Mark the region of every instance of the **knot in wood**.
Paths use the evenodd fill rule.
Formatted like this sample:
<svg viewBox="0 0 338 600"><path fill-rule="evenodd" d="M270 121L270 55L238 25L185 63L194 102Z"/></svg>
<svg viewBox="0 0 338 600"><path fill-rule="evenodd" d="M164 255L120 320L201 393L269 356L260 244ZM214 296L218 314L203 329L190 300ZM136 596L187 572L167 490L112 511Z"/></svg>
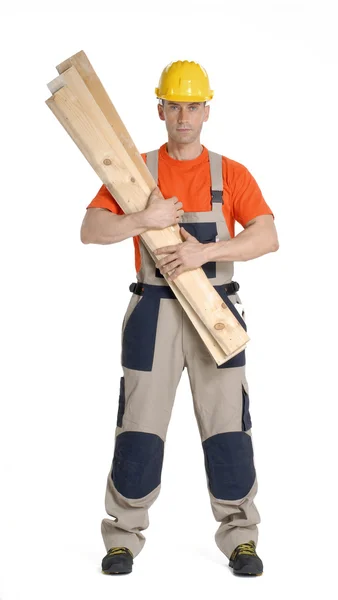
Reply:
<svg viewBox="0 0 338 600"><path fill-rule="evenodd" d="M223 302L221 305L222 308L226 308L226 304Z"/></svg>
<svg viewBox="0 0 338 600"><path fill-rule="evenodd" d="M136 182L134 181L136 181L134 177L131 177L131 182L134 183Z"/></svg>
<svg viewBox="0 0 338 600"><path fill-rule="evenodd" d="M111 160L109 159L104 159L103 163L106 165L111 165Z"/></svg>
<svg viewBox="0 0 338 600"><path fill-rule="evenodd" d="M216 323L214 327L217 330L221 330L225 328L225 325L222 323Z"/></svg>

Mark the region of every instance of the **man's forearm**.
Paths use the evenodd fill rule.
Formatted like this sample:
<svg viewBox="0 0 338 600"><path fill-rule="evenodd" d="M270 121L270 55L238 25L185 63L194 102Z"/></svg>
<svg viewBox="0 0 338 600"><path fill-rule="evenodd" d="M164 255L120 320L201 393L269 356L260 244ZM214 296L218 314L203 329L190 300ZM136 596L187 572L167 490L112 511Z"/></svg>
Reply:
<svg viewBox="0 0 338 600"><path fill-rule="evenodd" d="M104 211L100 211L91 222L90 218L83 225L81 231L81 239L83 243L110 244L119 242L131 237L137 236L145 232L149 228L144 225L144 210L127 215L118 215Z"/></svg>
<svg viewBox="0 0 338 600"><path fill-rule="evenodd" d="M236 236L230 240L206 244L206 262L215 261L247 261L277 250L279 246L278 241L271 233L269 229L259 224L254 223L242 231Z"/></svg>

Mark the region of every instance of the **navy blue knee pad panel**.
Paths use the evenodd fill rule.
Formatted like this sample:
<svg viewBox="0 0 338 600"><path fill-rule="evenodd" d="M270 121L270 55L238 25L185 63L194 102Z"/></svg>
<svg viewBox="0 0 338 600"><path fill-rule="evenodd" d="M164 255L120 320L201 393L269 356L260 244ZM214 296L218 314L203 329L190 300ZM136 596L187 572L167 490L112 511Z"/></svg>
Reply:
<svg viewBox="0 0 338 600"><path fill-rule="evenodd" d="M156 334L159 310L160 302L160 297L156 294L147 293L145 292L133 311L128 320L125 328L122 343L122 365L126 368L143 371L151 371L152 369L156 338Z"/></svg>
<svg viewBox="0 0 338 600"><path fill-rule="evenodd" d="M205 461L205 466L208 478L210 491L215 498L227 500L235 500L240 499L246 496L254 483L256 474L253 459L253 450L251 436L242 431L235 432L221 433L210 437L203 442L203 446Z"/></svg>
<svg viewBox="0 0 338 600"><path fill-rule="evenodd" d="M134 499L144 497L152 491L160 484L164 450L164 441L156 434L140 432L128 431L118 435L116 439L111 476L114 484L118 492L125 497Z"/></svg>

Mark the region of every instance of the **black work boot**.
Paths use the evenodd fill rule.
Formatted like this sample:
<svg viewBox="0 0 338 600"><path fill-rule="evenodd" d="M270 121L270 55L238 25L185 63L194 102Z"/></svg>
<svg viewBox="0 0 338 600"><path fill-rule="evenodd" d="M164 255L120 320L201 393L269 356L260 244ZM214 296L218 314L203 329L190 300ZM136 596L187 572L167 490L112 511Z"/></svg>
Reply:
<svg viewBox="0 0 338 600"><path fill-rule="evenodd" d="M102 572L106 574L124 574L131 573L132 569L133 559L133 555L131 551L126 547L112 547L102 561Z"/></svg>
<svg viewBox="0 0 338 600"><path fill-rule="evenodd" d="M239 575L262 575L263 571L263 565L262 561L258 556L256 552L256 543L252 540L247 543L239 544L232 553L229 562L229 567L233 568L233 573Z"/></svg>

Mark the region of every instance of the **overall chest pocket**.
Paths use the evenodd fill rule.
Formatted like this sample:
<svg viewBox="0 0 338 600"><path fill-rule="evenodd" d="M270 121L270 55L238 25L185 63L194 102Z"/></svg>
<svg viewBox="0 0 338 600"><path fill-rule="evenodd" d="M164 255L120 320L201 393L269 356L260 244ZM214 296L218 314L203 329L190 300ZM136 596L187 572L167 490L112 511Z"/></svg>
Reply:
<svg viewBox="0 0 338 600"><path fill-rule="evenodd" d="M217 230L217 225L215 221L210 223L186 223L182 226L201 243L211 243L216 242ZM201 266L208 278L216 278L216 262L208 262Z"/></svg>
<svg viewBox="0 0 338 600"><path fill-rule="evenodd" d="M201 243L209 243L216 242L217 232L217 222L205 223L184 223L183 221L182 225L186 231L192 235ZM216 262L209 262L202 265L202 269L203 269L208 278L216 278ZM163 277L158 269L156 269L156 277Z"/></svg>

